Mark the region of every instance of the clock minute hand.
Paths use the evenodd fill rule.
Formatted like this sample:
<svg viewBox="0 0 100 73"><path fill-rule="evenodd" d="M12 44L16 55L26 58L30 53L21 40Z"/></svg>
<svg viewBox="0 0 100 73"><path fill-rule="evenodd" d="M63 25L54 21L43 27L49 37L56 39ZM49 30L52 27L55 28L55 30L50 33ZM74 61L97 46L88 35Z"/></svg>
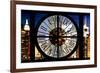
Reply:
<svg viewBox="0 0 100 73"><path fill-rule="evenodd" d="M69 33L71 31L72 25L70 25L69 28L66 29L67 31L66 30L64 34Z"/></svg>

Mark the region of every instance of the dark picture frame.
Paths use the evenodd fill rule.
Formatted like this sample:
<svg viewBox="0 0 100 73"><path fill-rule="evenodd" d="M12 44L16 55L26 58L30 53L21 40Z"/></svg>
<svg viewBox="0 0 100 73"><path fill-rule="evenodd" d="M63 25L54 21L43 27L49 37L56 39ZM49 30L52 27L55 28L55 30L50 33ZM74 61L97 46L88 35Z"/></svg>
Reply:
<svg viewBox="0 0 100 73"><path fill-rule="evenodd" d="M34 71L38 71L53 70L68 69L82 68L97 67L97 6L89 5L84 5L70 4L55 3L38 2L28 1L11 1L11 15L10 13L11 17L11 31L10 29L11 37L10 35L11 43L11 52L10 56L11 54L11 59L10 63L11 65L10 69L12 70L9 70L13 73L14 72L23 72ZM81 8L89 9L93 9L94 11L94 31L93 29L94 33L94 64L75 65L73 66L74 65L68 66L55 66L57 65L50 67L45 67L31 68L23 68L17 69L16 64L16 5L19 5L17 4L22 5L31 5L44 6L59 7L65 7L63 8L69 7L74 8L78 8L83 9Z"/></svg>

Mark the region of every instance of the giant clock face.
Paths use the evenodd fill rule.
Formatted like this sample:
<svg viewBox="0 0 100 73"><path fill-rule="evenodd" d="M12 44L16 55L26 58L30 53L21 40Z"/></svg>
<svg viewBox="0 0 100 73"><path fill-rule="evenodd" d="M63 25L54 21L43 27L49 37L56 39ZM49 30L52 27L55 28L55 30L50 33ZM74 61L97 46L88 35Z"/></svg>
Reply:
<svg viewBox="0 0 100 73"><path fill-rule="evenodd" d="M42 52L44 54L48 56L49 57L56 58L60 58L67 57L74 53L77 43L77 35L78 35L76 26L72 20L65 16L61 15L51 15L53 16L49 16L42 21L41 22L37 30L37 40L39 48Z"/></svg>

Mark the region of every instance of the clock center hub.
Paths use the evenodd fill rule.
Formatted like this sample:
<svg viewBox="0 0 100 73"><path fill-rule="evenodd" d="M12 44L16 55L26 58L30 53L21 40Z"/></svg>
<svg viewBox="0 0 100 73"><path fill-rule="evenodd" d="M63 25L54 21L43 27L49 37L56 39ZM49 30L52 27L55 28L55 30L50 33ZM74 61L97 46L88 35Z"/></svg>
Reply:
<svg viewBox="0 0 100 73"><path fill-rule="evenodd" d="M51 31L50 32L49 34L50 38L49 36L50 41L52 44L61 46L62 45L65 43L65 38L63 38L65 32L62 28L58 27L60 28L56 28Z"/></svg>

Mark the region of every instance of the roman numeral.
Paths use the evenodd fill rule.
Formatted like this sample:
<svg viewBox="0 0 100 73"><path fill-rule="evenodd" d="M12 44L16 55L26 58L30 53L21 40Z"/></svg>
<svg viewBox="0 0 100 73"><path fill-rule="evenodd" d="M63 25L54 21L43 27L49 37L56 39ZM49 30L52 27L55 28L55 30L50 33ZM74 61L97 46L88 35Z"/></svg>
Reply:
<svg viewBox="0 0 100 73"><path fill-rule="evenodd" d="M55 23L57 22L57 16L52 16L51 22L52 20L54 24Z"/></svg>
<svg viewBox="0 0 100 73"><path fill-rule="evenodd" d="M49 33L44 32L40 31L39 30L37 36L49 36Z"/></svg>
<svg viewBox="0 0 100 73"><path fill-rule="evenodd" d="M52 55L55 57L57 57L57 49L56 46L52 52Z"/></svg>
<svg viewBox="0 0 100 73"><path fill-rule="evenodd" d="M72 36L77 36L77 32L75 31L71 32L68 32L68 34L70 34Z"/></svg>
<svg viewBox="0 0 100 73"><path fill-rule="evenodd" d="M69 23L70 25L70 20L64 17L63 24L66 25Z"/></svg>
<svg viewBox="0 0 100 73"><path fill-rule="evenodd" d="M53 30L49 27L51 26L47 26L49 25L45 22L43 22L49 29L50 31Z"/></svg>
<svg viewBox="0 0 100 73"><path fill-rule="evenodd" d="M48 48L49 50L50 44L45 41L43 41L43 43L41 45L41 50L42 48L45 53L47 50Z"/></svg>
<svg viewBox="0 0 100 73"><path fill-rule="evenodd" d="M37 38L39 42L40 41L44 41L46 39L44 38Z"/></svg>
<svg viewBox="0 0 100 73"><path fill-rule="evenodd" d="M47 28L43 26L40 27L40 28L45 31L47 31Z"/></svg>
<svg viewBox="0 0 100 73"><path fill-rule="evenodd" d="M51 21L52 20L48 19L49 24L52 25Z"/></svg>
<svg viewBox="0 0 100 73"><path fill-rule="evenodd" d="M62 57L66 55L66 54L62 48L64 47L60 46L59 47L59 57Z"/></svg>
<svg viewBox="0 0 100 73"><path fill-rule="evenodd" d="M59 26L60 28L62 24L63 26L63 16L59 16Z"/></svg>
<svg viewBox="0 0 100 73"><path fill-rule="evenodd" d="M78 39L67 39L69 43L68 47L70 48L74 48L76 43L76 40Z"/></svg>
<svg viewBox="0 0 100 73"><path fill-rule="evenodd" d="M57 25L57 15L53 16L52 16L48 18L48 23L53 26L56 27Z"/></svg>
<svg viewBox="0 0 100 73"><path fill-rule="evenodd" d="M63 52L66 54L68 54L73 50L67 47L65 48L63 48Z"/></svg>
<svg viewBox="0 0 100 73"><path fill-rule="evenodd" d="M49 49L47 53L49 55L53 54L52 53L52 49Z"/></svg>

